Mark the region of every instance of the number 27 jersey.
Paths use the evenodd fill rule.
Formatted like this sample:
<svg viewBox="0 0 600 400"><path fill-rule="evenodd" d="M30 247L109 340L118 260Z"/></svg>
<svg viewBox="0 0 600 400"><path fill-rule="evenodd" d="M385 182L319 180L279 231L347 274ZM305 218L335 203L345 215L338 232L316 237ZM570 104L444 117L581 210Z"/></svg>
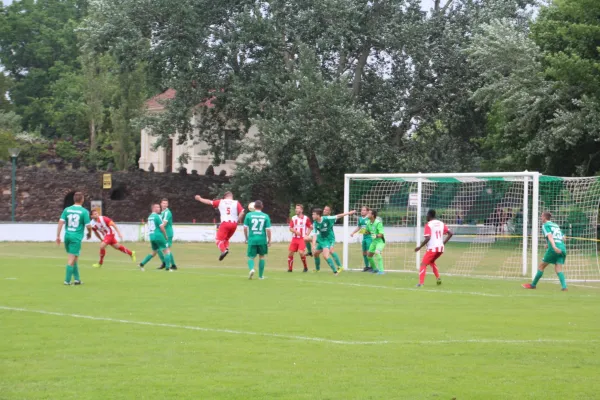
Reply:
<svg viewBox="0 0 600 400"><path fill-rule="evenodd" d="M260 211L255 211L247 214L244 221L244 225L248 230L248 245L266 245L268 241L266 231L271 228L271 224L270 217L266 214Z"/></svg>

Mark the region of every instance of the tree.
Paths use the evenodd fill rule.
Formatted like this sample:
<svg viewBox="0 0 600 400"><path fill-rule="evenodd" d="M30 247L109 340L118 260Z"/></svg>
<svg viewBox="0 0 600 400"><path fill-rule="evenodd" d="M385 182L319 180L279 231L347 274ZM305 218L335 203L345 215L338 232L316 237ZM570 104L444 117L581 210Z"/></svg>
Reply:
<svg viewBox="0 0 600 400"><path fill-rule="evenodd" d="M10 97L18 114L22 116L24 128L30 130L41 126L43 135L53 136L58 133L51 126L47 105L52 96L51 85L64 74L78 68L78 50L75 29L79 21L87 14L87 0L48 0L44 1L22 0L0 9L0 62L14 83L10 90Z"/></svg>

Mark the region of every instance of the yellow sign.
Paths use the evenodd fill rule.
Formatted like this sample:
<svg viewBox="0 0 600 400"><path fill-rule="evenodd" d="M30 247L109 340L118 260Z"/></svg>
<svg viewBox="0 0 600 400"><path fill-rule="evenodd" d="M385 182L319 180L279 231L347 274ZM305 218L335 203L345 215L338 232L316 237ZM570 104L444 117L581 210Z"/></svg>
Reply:
<svg viewBox="0 0 600 400"><path fill-rule="evenodd" d="M98 215L102 215L102 201L100 200L92 200L90 210L91 208L91 212L96 211L100 214Z"/></svg>
<svg viewBox="0 0 600 400"><path fill-rule="evenodd" d="M110 174L103 174L103 189L111 189L112 187L112 175Z"/></svg>

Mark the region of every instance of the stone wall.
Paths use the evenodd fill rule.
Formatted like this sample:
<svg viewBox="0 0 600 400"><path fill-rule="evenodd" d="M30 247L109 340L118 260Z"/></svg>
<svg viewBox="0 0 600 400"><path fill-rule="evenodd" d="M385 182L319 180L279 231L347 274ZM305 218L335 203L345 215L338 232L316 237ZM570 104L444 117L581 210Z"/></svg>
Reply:
<svg viewBox="0 0 600 400"><path fill-rule="evenodd" d="M214 198L222 185L230 182L228 177L193 175L182 175L171 173L129 172L112 172L112 190L102 190L102 180L103 172L89 172L77 170L66 170L42 169L34 167L26 167L17 169L17 198L16 221L41 222L53 222L57 221L64 207L72 201L72 194L76 191L84 192L86 200L84 205L89 209L91 200L102 200L104 214L118 221L131 222L144 220L148 217L150 203L165 197L169 199L175 223L187 223L195 221L199 223L211 223L218 218L213 209L194 200L196 194L209 198ZM0 221L9 221L11 217L11 167L0 168ZM262 199L265 203L265 211L270 213L274 222L286 222L289 206L278 206L268 199Z"/></svg>

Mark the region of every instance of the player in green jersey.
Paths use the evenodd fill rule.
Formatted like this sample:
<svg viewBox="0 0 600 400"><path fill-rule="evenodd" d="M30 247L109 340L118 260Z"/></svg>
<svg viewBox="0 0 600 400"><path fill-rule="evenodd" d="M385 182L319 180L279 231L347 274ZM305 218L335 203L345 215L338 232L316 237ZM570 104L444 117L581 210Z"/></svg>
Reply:
<svg viewBox="0 0 600 400"><path fill-rule="evenodd" d="M159 203L153 203L151 207L152 212L148 218L148 223L147 223L149 234L149 238L151 245L152 253L147 255L140 264L141 270L144 271L144 266L157 254L162 253L166 266L166 270L172 272L171 266L172 264L170 251L168 243L168 236L165 228L166 224L160 217L161 207Z"/></svg>
<svg viewBox="0 0 600 400"><path fill-rule="evenodd" d="M265 257L268 253L268 248L271 244L271 223L270 218L266 213L262 212L263 206L262 201L258 200L254 202L254 211L249 212L244 219L244 232L247 245L247 250L249 274L249 279L252 279L255 273L255 259L258 254L259 257L259 279L264 279Z"/></svg>
<svg viewBox="0 0 600 400"><path fill-rule="evenodd" d="M74 278L74 285L80 285L81 283L78 266L78 260L85 229L87 228L87 239L90 240L92 231L90 215L87 209L82 206L84 201L84 194L77 191L74 195L74 205L64 209L59 220L57 230L56 242L59 246L61 242L61 236L62 226L66 224L64 240L64 245L69 258L66 267L66 273L64 285L71 285L71 279Z"/></svg>
<svg viewBox="0 0 600 400"><path fill-rule="evenodd" d="M337 268L339 271L342 267L341 261L338 255L333 249L333 248L335 244L335 234L333 229L331 233L333 238L332 241L332 245L330 249L330 254L338 268ZM323 209L323 216L331 216L332 211L330 206L326 205Z"/></svg>
<svg viewBox="0 0 600 400"><path fill-rule="evenodd" d="M371 209L368 213L368 219L366 228L366 232L370 235L372 239L367 255L373 273L384 274L384 270L382 253L385 247L384 227L381 218L378 218L377 211Z"/></svg>
<svg viewBox="0 0 600 400"><path fill-rule="evenodd" d="M163 224L165 224L165 229L168 237L167 242L170 251L171 257L171 270L178 270L174 258L172 248L172 244L174 235L173 228L173 219L171 210L169 208L169 203L168 199L164 198L160 202L161 210L161 219L163 220ZM164 260L162 260L162 265L157 269L166 269L166 264Z"/></svg>
<svg viewBox="0 0 600 400"><path fill-rule="evenodd" d="M369 220L368 216L369 208L370 207L362 206L356 229L351 233L351 237L358 233L362 234L362 247L364 267L363 272L367 272L372 271L369 260L368 255L368 251L370 247L372 240L371 235L367 234L366 228Z"/></svg>
<svg viewBox="0 0 600 400"><path fill-rule="evenodd" d="M313 220L313 233L312 231L314 253L315 263L317 272L320 271L320 259L319 255L322 253L327 263L335 274L336 275L343 270L340 268L336 268L331 257L331 250L334 244L335 239L333 231L336 220L345 216L356 214L355 210L345 213L332 216L323 216L323 209L314 209L312 214Z"/></svg>
<svg viewBox="0 0 600 400"><path fill-rule="evenodd" d="M550 264L555 264L555 271L558 276L563 291L567 291L566 279L562 271L567 255L567 250L564 242L565 238L559 226L555 223L551 221L552 215L548 212L544 212L541 217L542 223L542 231L547 243L547 249L542 261L539 266L536 275L531 284L523 284L522 286L527 289L536 289L538 281L540 280L543 275L545 268Z"/></svg>

